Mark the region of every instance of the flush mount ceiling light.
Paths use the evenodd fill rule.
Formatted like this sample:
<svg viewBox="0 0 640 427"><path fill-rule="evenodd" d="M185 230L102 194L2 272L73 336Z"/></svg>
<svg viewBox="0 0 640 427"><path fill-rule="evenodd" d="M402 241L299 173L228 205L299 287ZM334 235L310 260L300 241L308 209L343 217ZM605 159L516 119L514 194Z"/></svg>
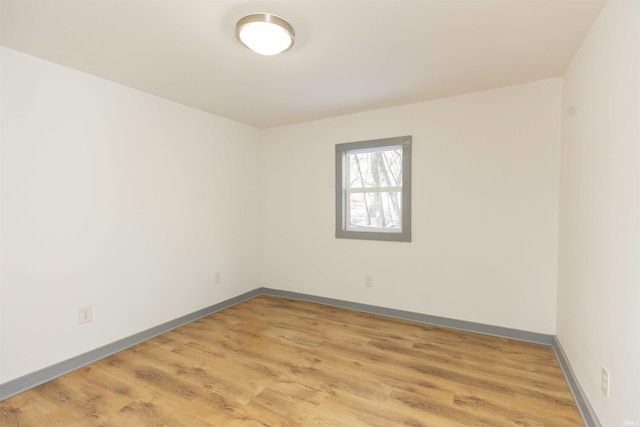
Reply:
<svg viewBox="0 0 640 427"><path fill-rule="evenodd" d="M236 25L236 35L239 41L247 47L257 53L263 55L275 55L283 52L289 49L293 46L295 33L293 27L286 21L280 17L269 13L256 13L244 17L239 20Z"/></svg>

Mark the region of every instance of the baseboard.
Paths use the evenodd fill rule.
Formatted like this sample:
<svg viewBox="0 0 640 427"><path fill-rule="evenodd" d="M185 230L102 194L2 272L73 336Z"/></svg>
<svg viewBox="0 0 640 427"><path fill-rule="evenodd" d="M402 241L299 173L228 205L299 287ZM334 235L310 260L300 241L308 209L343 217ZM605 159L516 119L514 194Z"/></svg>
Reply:
<svg viewBox="0 0 640 427"><path fill-rule="evenodd" d="M550 335L466 321L389 308L311 295L267 288L260 288L261 294L272 296L310 302L357 311L437 326L494 336L552 346L554 337Z"/></svg>
<svg viewBox="0 0 640 427"><path fill-rule="evenodd" d="M263 294L259 288L248 292L162 324L96 349L7 382L0 385L0 401L47 382L92 363L155 337L189 323Z"/></svg>
<svg viewBox="0 0 640 427"><path fill-rule="evenodd" d="M437 326L534 343L551 346L561 367L578 408L587 427L602 427L582 390L567 358L556 336L453 319L407 311L293 292L262 287L253 290L141 332L131 336L5 383L0 385L0 401L42 384L150 339L189 323L258 296L263 295L316 303L335 307Z"/></svg>
<svg viewBox="0 0 640 427"><path fill-rule="evenodd" d="M554 337L552 347L565 378L584 422L586 427L602 427L586 396L580 385L567 357L556 335Z"/></svg>

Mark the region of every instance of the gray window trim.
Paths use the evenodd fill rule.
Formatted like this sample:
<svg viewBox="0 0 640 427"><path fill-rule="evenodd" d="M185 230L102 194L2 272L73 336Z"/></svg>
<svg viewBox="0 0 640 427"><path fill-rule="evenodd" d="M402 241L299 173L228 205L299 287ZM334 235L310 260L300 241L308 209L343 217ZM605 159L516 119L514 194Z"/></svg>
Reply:
<svg viewBox="0 0 640 427"><path fill-rule="evenodd" d="M336 204L336 238L411 242L411 152L412 136L404 136L365 141L337 144L335 148ZM402 202L402 232L398 233L380 232L367 232L346 230L345 190L343 180L346 166L344 160L348 151L400 145L403 149L403 179Z"/></svg>

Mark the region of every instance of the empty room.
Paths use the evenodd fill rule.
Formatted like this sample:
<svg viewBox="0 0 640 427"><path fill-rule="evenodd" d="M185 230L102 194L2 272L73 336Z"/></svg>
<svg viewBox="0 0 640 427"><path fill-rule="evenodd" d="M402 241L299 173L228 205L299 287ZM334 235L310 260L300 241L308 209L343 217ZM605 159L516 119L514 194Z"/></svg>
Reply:
<svg viewBox="0 0 640 427"><path fill-rule="evenodd" d="M0 0L0 426L606 426L640 426L640 0Z"/></svg>

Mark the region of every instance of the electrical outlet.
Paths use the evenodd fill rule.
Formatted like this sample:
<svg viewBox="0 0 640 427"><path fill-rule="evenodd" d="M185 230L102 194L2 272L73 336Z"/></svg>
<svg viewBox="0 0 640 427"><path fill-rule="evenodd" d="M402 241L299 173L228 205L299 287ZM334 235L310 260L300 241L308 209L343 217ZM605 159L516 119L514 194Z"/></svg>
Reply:
<svg viewBox="0 0 640 427"><path fill-rule="evenodd" d="M214 284L219 284L223 281L222 280L221 272L215 272L214 275Z"/></svg>
<svg viewBox="0 0 640 427"><path fill-rule="evenodd" d="M608 398L609 398L610 390L610 377L609 372L605 366L601 366L601 389L604 395Z"/></svg>
<svg viewBox="0 0 640 427"><path fill-rule="evenodd" d="M92 321L92 307L91 305L79 308L79 324L87 323Z"/></svg>
<svg viewBox="0 0 640 427"><path fill-rule="evenodd" d="M365 287L373 287L373 277L369 275L365 275Z"/></svg>

